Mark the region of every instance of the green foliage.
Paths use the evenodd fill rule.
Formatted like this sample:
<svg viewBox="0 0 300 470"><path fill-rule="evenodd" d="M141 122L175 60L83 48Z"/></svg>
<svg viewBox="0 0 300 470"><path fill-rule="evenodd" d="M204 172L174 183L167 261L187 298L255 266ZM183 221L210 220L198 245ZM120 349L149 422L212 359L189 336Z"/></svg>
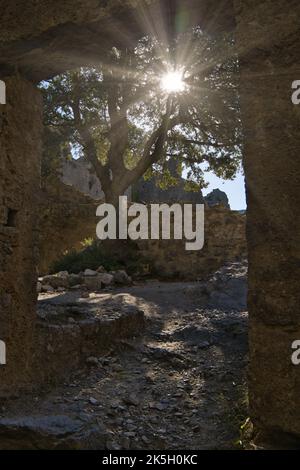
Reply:
<svg viewBox="0 0 300 470"><path fill-rule="evenodd" d="M131 275L141 273L145 264L149 263L149 260L139 254L135 244L129 241L124 241L124 246L120 241L114 246L108 243L87 239L81 244L84 248L80 251L72 250L68 252L58 260L51 265L50 272L53 273L64 271L76 274L85 270L86 269L91 269L95 270L102 266L108 271L124 269Z"/></svg>
<svg viewBox="0 0 300 470"><path fill-rule="evenodd" d="M124 268L121 262L114 258L105 251L101 245L94 243L81 251L73 250L67 253L60 259L54 263L50 270L52 274L61 271L67 271L70 273L74 273L76 274L87 269L91 269L95 270L102 266L108 271L113 270Z"/></svg>

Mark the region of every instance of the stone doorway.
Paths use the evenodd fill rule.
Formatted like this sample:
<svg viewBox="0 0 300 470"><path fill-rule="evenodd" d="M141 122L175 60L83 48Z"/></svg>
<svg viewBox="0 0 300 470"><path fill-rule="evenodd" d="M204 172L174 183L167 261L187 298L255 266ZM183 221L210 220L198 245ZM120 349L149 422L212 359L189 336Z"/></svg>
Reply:
<svg viewBox="0 0 300 470"><path fill-rule="evenodd" d="M225 2L223 10L217 6L218 2L191 2L186 2L189 9L205 22L218 18L216 24L236 25L241 71L241 92L243 119L245 134L244 166L247 180L248 224L250 343L250 404L251 416L257 429L272 437L287 435L299 438L300 427L298 383L299 377L298 369L290 362L292 342L299 337L299 211L299 108L291 104L291 84L299 74L299 28L296 19L300 17L299 2L269 1L241 1ZM1 209L0 294L1 316L0 320L1 334L7 342L8 358L7 366L0 369L2 395L32 383L31 370L34 344L36 263L36 203L34 195L39 185L42 123L40 98L34 83L52 74L82 63L82 56L88 61L100 53L98 44L106 48L121 21L125 21L140 33L130 9L116 2L111 11L91 0L87 3L78 1L76 11L73 2L67 1L57 9L56 2L43 1L37 6L28 1L22 13L24 21L20 21L18 1L11 1L1 18L1 52L0 71L7 84L8 103L1 111L0 167ZM74 54L74 41L78 37L80 45Z"/></svg>

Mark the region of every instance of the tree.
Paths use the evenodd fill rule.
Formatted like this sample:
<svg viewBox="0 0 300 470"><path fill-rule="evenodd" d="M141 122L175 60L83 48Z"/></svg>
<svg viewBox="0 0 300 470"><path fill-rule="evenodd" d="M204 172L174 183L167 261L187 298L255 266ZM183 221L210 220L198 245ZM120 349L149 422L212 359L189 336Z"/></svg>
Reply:
<svg viewBox="0 0 300 470"><path fill-rule="evenodd" d="M70 155L84 156L90 161L101 183L107 202L117 203L118 197L131 185L143 176L158 175L162 184L175 184L174 177L167 169L168 160L175 157L181 170L186 170L189 189L195 190L205 186L203 164L207 163L207 169L215 172L217 176L228 179L233 178L240 166L242 133L239 112L239 98L237 88L238 63L233 52L234 46L232 38L227 36L217 41L206 37L197 27L187 34L181 35L168 47L149 37L142 38L133 48L115 49L108 51L106 63L88 68L83 68L65 73L41 84L45 106L45 122L47 129L47 145L45 149L45 158L50 160L69 151ZM179 89L166 89L162 80L168 73L177 74L172 77L181 80ZM49 138L53 134L53 143L49 146Z"/></svg>

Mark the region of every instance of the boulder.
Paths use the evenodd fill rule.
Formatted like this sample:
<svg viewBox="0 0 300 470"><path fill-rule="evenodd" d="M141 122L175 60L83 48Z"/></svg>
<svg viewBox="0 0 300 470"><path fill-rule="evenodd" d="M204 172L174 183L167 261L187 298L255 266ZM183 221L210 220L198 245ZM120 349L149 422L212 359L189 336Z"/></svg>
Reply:
<svg viewBox="0 0 300 470"><path fill-rule="evenodd" d="M95 292L101 290L102 286L102 284L101 275L98 275L98 274L94 276L86 276L84 279L84 284L87 288L90 291Z"/></svg>
<svg viewBox="0 0 300 470"><path fill-rule="evenodd" d="M87 449L94 450L104 449L107 437L107 434L103 426L93 418L87 419L86 415L73 417L62 415L49 415L51 416L32 415L0 419L0 437L1 449L6 450L52 450L56 449L67 450L83 450Z"/></svg>
<svg viewBox="0 0 300 470"><path fill-rule="evenodd" d="M96 276L100 279L104 286L108 286L112 284L114 281L114 276L110 274L106 273L101 273Z"/></svg>
<svg viewBox="0 0 300 470"><path fill-rule="evenodd" d="M98 272L94 270L88 269L87 268L84 272L84 276L86 277L90 277L97 276Z"/></svg>
<svg viewBox="0 0 300 470"><path fill-rule="evenodd" d="M99 269L98 267L97 272L102 273L106 273L106 271L104 267L103 266L99 266Z"/></svg>
<svg viewBox="0 0 300 470"><path fill-rule="evenodd" d="M77 286L83 283L83 279L81 275L72 273L72 274L69 275L69 286L72 287Z"/></svg>
<svg viewBox="0 0 300 470"><path fill-rule="evenodd" d="M42 285L49 285L55 289L60 288L58 287L68 288L69 286L69 275L66 275L64 271L63 274L57 273L58 274L44 276L42 280Z"/></svg>
<svg viewBox="0 0 300 470"><path fill-rule="evenodd" d="M68 279L69 275L68 271L61 271L56 274L56 275L61 278Z"/></svg>
<svg viewBox="0 0 300 470"><path fill-rule="evenodd" d="M119 270L119 271L114 272L113 277L114 277L114 281L116 284L123 285L130 285L132 284L132 280L130 276L123 270Z"/></svg>
<svg viewBox="0 0 300 470"><path fill-rule="evenodd" d="M51 285L43 284L41 290L41 292L46 292L44 293L50 292L54 292L55 290Z"/></svg>

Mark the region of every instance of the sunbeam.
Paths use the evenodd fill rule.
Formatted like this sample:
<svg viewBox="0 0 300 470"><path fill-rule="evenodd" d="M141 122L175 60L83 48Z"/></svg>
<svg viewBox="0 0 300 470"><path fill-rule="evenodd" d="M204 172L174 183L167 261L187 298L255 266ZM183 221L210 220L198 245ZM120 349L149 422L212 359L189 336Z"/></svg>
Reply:
<svg viewBox="0 0 300 470"><path fill-rule="evenodd" d="M174 93L179 93L183 92L186 88L185 81L184 83L183 76L183 72L179 70L174 70L168 72L161 77L160 84L162 90L169 94Z"/></svg>

